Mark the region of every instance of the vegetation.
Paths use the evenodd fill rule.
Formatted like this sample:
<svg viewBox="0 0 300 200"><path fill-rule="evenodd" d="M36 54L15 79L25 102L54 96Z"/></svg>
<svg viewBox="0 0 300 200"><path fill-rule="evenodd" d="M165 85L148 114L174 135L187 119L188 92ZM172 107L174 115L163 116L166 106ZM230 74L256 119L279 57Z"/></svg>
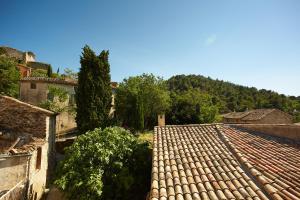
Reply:
<svg viewBox="0 0 300 200"><path fill-rule="evenodd" d="M64 74L62 74L62 77L67 78L74 79L72 80L77 80L78 78L78 73L74 72L73 70L69 68L65 68L64 70Z"/></svg>
<svg viewBox="0 0 300 200"><path fill-rule="evenodd" d="M210 95L203 93L198 89L190 89L185 91L179 92L172 92L171 95L172 103L170 111L167 114L167 124L187 124L206 123L210 123L218 121L218 106L214 100Z"/></svg>
<svg viewBox="0 0 300 200"><path fill-rule="evenodd" d="M48 77L52 77L53 71L52 72L52 67L53 66L49 65L47 71L47 75Z"/></svg>
<svg viewBox="0 0 300 200"><path fill-rule="evenodd" d="M89 130L99 127L106 127L109 122L109 114L111 107L111 100L112 92L110 84L110 66L108 60L109 51L102 51L98 57L88 46L85 46L80 60L81 66L80 70L78 74L78 87L76 91L77 114L76 119L79 131L82 133L84 133Z"/></svg>
<svg viewBox="0 0 300 200"><path fill-rule="evenodd" d="M117 118L122 122L123 126L132 128L136 130L152 129L157 122L157 115L165 112L169 109L170 105L170 97L166 87L165 83L162 79L151 74L144 74L140 76L130 77L128 79L124 79L120 84L116 91L116 99L115 103L116 113Z"/></svg>
<svg viewBox="0 0 300 200"><path fill-rule="evenodd" d="M204 94L209 94L214 105L217 105L220 113L225 113L235 111L244 111L248 109L269 108L276 108L284 111L294 116L295 121L300 121L300 97L296 97L292 96L290 97L268 90L263 89L259 90L253 87L249 88L249 87L242 86L231 83L204 77L199 75L178 75L171 77L168 81L168 86L170 91L177 94L183 93L191 89L196 89L200 92ZM172 116L168 115L168 120L172 120Z"/></svg>
<svg viewBox="0 0 300 200"><path fill-rule="evenodd" d="M58 171L58 178L55 182L67 195L69 199L92 200L101 199L109 200L146 199L145 195L150 186L151 168L151 154L148 147L148 143L140 142L129 132L122 128L116 127L111 128L107 128L103 130L97 129L88 132L78 137L72 146L68 147L66 153L66 158L59 164Z"/></svg>
<svg viewBox="0 0 300 200"><path fill-rule="evenodd" d="M4 56L0 56L0 94L9 95L7 96L17 97L19 92L19 86L18 82L20 78L20 73L16 66L16 62L14 60Z"/></svg>
<svg viewBox="0 0 300 200"><path fill-rule="evenodd" d="M50 110L54 112L59 113L67 111L71 112L75 109L67 102L68 98L68 93L65 89L60 87L56 87L52 85L49 85L48 88L48 97L46 101L41 102L39 106L46 109Z"/></svg>
<svg viewBox="0 0 300 200"><path fill-rule="evenodd" d="M48 73L47 70L39 69L36 69L32 70L32 71L30 76L33 77L48 77Z"/></svg>

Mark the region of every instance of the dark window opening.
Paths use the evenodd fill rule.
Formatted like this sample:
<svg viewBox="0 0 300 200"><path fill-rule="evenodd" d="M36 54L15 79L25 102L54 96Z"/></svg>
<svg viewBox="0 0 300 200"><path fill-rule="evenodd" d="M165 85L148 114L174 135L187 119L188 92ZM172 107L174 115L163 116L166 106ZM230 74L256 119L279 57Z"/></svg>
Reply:
<svg viewBox="0 0 300 200"><path fill-rule="evenodd" d="M36 84L35 83L31 83L30 88L32 89L36 89Z"/></svg>
<svg viewBox="0 0 300 200"><path fill-rule="evenodd" d="M37 151L36 165L36 169L40 169L41 167L41 163L42 153L42 149L43 148L39 147L38 146Z"/></svg>

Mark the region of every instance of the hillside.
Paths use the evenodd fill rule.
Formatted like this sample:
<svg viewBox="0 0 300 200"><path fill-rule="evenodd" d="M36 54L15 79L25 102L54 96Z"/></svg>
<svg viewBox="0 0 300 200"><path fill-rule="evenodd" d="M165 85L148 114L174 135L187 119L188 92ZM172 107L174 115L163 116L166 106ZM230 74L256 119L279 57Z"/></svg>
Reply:
<svg viewBox="0 0 300 200"><path fill-rule="evenodd" d="M177 75L170 78L167 82L170 91L176 93L182 92L191 89L198 89L202 92L211 95L215 104L218 105L220 113L225 113L233 111L244 111L248 109L265 108L277 108L286 112L294 116L294 121L300 121L300 96L296 97L279 94L273 91L263 89L259 90L254 87L248 87L235 84L219 80L215 80L210 78L199 75Z"/></svg>

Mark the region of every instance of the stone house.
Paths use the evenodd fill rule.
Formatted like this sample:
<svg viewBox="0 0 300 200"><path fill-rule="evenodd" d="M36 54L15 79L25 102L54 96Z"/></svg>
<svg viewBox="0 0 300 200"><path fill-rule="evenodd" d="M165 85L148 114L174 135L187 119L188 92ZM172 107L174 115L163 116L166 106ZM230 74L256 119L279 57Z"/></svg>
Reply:
<svg viewBox="0 0 300 200"><path fill-rule="evenodd" d="M29 67L25 65L21 64L17 64L17 68L19 69L20 75L21 78L28 77L31 75L32 68Z"/></svg>
<svg viewBox="0 0 300 200"><path fill-rule="evenodd" d="M65 102L63 102L64 106L69 107L75 106L75 89L77 82L73 80L64 80L55 78L39 77L25 77L20 80L20 100L34 105L38 106L42 103L53 98L49 92L49 87L61 88L68 93L67 98ZM63 111L56 116L56 133L59 134L70 131L77 127L74 113L67 111Z"/></svg>
<svg viewBox="0 0 300 200"><path fill-rule="evenodd" d="M10 97L4 96L0 96L0 200L17 199L32 199L37 200L41 198L45 190L48 186L50 176L55 164L55 113L20 101Z"/></svg>
<svg viewBox="0 0 300 200"><path fill-rule="evenodd" d="M223 123L246 124L291 124L293 123L292 116L280 110L276 109L255 109L257 110L253 110L242 112L234 112L226 114L223 115L223 119L222 121Z"/></svg>

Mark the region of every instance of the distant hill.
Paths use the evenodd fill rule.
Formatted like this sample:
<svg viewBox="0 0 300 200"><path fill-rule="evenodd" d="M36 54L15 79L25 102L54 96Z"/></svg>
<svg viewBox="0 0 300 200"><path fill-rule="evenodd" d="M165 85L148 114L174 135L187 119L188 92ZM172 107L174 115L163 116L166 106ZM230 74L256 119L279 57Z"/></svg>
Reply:
<svg viewBox="0 0 300 200"><path fill-rule="evenodd" d="M211 95L214 99L215 103L219 105L219 109L220 113L225 113L235 111L244 111L248 109L267 108L276 108L289 113L293 115L296 121L300 121L300 96L297 97L293 96L288 96L281 94L279 94L273 91L263 89L259 90L254 87L249 87L243 86L220 80L216 80L206 77L199 75L177 75L170 78L167 82L170 91L178 93L179 92L188 90L192 88L197 88L202 92Z"/></svg>

